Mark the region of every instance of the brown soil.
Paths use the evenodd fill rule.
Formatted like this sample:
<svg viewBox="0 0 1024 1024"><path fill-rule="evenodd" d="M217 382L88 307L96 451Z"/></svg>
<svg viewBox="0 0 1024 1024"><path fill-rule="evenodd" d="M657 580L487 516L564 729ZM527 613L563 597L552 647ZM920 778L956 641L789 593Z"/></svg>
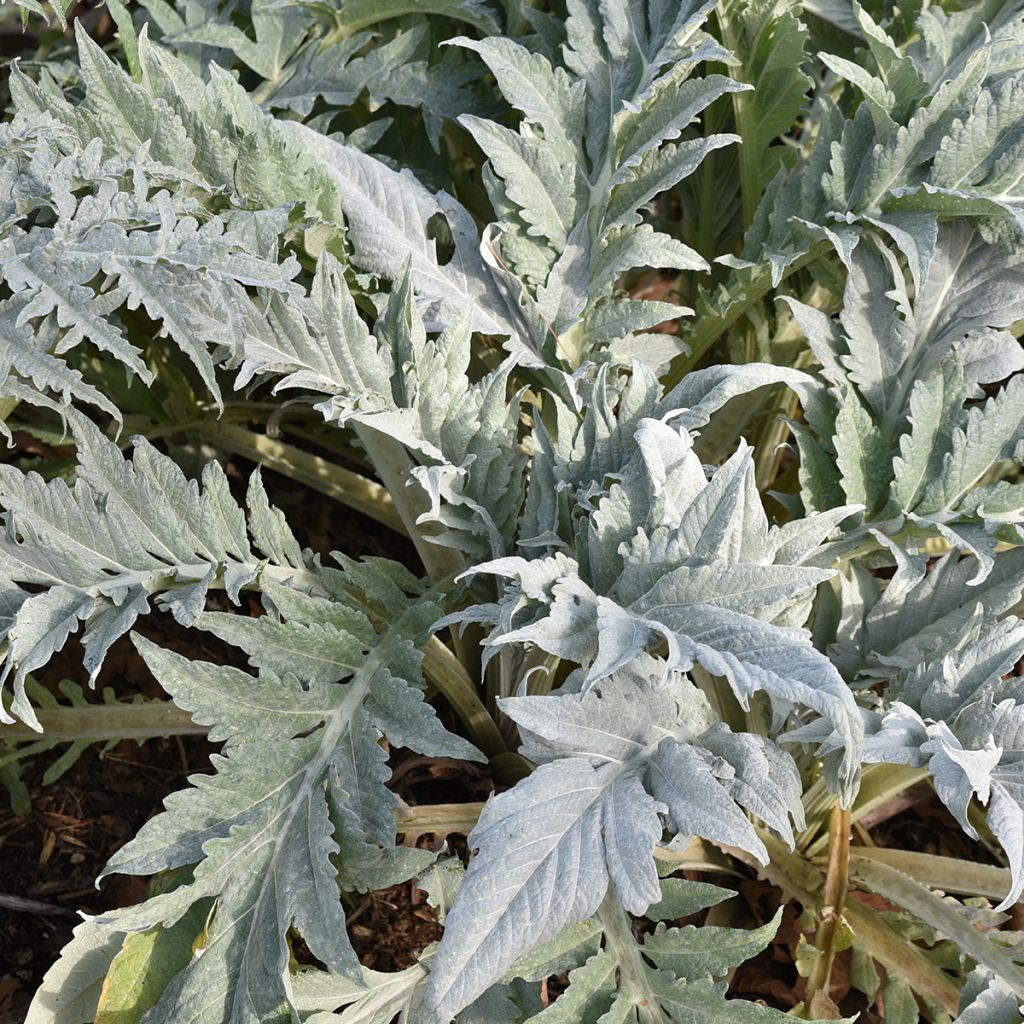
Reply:
<svg viewBox="0 0 1024 1024"><path fill-rule="evenodd" d="M32 899L50 908L50 913L0 911L0 1022L16 1022L77 922L77 911L95 913L139 901L145 894L145 880L113 875L98 891L93 883L110 856L144 824L167 794L184 786L186 774L206 766L210 746L199 737L182 739L152 740L142 745L125 741L101 759L96 748L87 751L67 774L50 787L41 786L41 776L55 753L44 754L31 762L23 775L32 795L32 813L24 818L15 816L0 793L0 893Z"/></svg>

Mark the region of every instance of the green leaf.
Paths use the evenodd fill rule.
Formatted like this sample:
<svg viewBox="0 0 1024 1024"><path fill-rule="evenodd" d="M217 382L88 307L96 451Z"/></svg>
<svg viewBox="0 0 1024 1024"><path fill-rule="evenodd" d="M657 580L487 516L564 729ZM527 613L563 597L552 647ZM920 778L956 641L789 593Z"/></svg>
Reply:
<svg viewBox="0 0 1024 1024"><path fill-rule="evenodd" d="M440 1019L449 1017L476 998L488 985L502 977L520 954L555 937L564 927L594 914L612 879L624 889L631 906L641 912L658 894L652 851L661 831L652 800L635 779L595 769L579 758L569 760L541 767L512 790L488 803L469 840L477 852L447 920L445 938L430 977L428 1001ZM554 887L571 895L566 901L541 902L538 895ZM516 836L523 842L518 852L509 846Z"/></svg>
<svg viewBox="0 0 1024 1024"><path fill-rule="evenodd" d="M782 912L780 908L774 918L759 928L748 931L704 925L679 928L667 928L662 924L644 940L644 954L658 967L688 981L708 976L719 977L764 949L778 930Z"/></svg>
<svg viewBox="0 0 1024 1024"><path fill-rule="evenodd" d="M463 21L474 26L489 35L500 32L500 26L491 5L485 0L346 0L337 16L339 26L354 31L389 19L411 14L437 14Z"/></svg>
<svg viewBox="0 0 1024 1024"><path fill-rule="evenodd" d="M839 469L846 501L862 505L875 514L883 507L892 475L892 458L890 449L871 416L856 393L852 393L841 403L836 419L836 464Z"/></svg>
<svg viewBox="0 0 1024 1024"><path fill-rule="evenodd" d="M157 1003L171 979L188 965L193 955L193 947L203 930L210 907L200 902L194 906L178 921L166 928L159 926L149 931L125 935L123 946L111 963L105 978L95 1017L95 1024L139 1024L147 1011Z"/></svg>
<svg viewBox="0 0 1024 1024"><path fill-rule="evenodd" d="M739 151L742 196L745 222L752 219L764 185L772 176L783 150L772 145L790 130L805 106L807 90L811 83L803 71L807 30L798 17L799 5L786 0L731 0L720 5L717 12L719 23L727 32L739 66L730 70L741 82L753 85L753 91L733 95L737 132L743 141Z"/></svg>
<svg viewBox="0 0 1024 1024"><path fill-rule="evenodd" d="M892 1020L896 1024L916 1024L920 1019L920 1011L910 986L902 978L894 974L888 977L883 992L883 997L886 1021Z"/></svg>
<svg viewBox="0 0 1024 1024"><path fill-rule="evenodd" d="M21 602L10 627L11 649L5 672L14 672L14 713L30 724L37 725L23 692L24 676L47 661L84 619L85 666L94 679L112 642L131 628L137 616L148 611L150 594L162 591L161 601L181 622L194 622L209 586L220 576L231 599L237 603L239 589L268 571L250 548L243 512L229 495L225 474L215 463L206 466L202 491L171 460L139 438L134 461L128 462L96 426L79 414L69 412L78 448L79 482L72 491L61 478L48 482L8 465L0 476L0 498L10 524L20 523L20 539L12 532L0 545L0 563L9 580L49 587ZM292 577L308 575L291 569Z"/></svg>
<svg viewBox="0 0 1024 1024"><path fill-rule="evenodd" d="M874 891L910 910L921 920L935 929L939 934L956 942L957 946L980 964L987 968L1016 994L1018 998L1024 1000L1024 974L983 933L979 931L949 903L924 886L889 865L854 857L851 860L851 875Z"/></svg>
<svg viewBox="0 0 1024 1024"><path fill-rule="evenodd" d="M1017 1024L1020 1017L1020 1001L1006 984L982 968L976 968L969 976L964 987L960 1013L953 1024Z"/></svg>
<svg viewBox="0 0 1024 1024"><path fill-rule="evenodd" d="M196 620L197 626L246 651L254 668L281 674L289 671L312 683L331 683L343 678L358 667L365 653L364 645L358 638L335 627L320 623L310 624L292 620L282 622L268 616L252 619L227 613L204 612Z"/></svg>
<svg viewBox="0 0 1024 1024"><path fill-rule="evenodd" d="M341 1010L346 1019L345 1024L391 1024L396 1013L407 1013L419 1004L433 948L428 946L421 956L421 962L400 972L386 973L363 968L359 980L353 980L341 975L314 969L300 970L292 976L295 1008L303 1015L303 1020L315 1024L337 1024L339 1018L334 1011Z"/></svg>
<svg viewBox="0 0 1024 1024"><path fill-rule="evenodd" d="M666 878L661 880L661 899L649 907L646 916L657 921L674 920L690 916L733 897L735 892L704 882L696 882L679 878Z"/></svg>

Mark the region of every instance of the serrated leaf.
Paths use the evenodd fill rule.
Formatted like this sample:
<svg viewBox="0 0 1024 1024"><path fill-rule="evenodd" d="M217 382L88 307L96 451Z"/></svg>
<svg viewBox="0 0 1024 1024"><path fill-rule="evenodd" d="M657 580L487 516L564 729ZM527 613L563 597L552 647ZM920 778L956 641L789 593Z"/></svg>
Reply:
<svg viewBox="0 0 1024 1024"><path fill-rule="evenodd" d="M354 636L331 626L293 621L284 622L265 616L254 619L221 612L203 612L196 620L197 626L246 651L254 668L279 674L290 672L312 683L333 683L358 668L364 654L364 645Z"/></svg>
<svg viewBox="0 0 1024 1024"><path fill-rule="evenodd" d="M338 190L356 260L363 269L395 279L409 261L414 286L422 302L424 317L435 327L453 323L471 310L472 328L493 334L514 334L503 298L479 255L476 230L467 211L446 193L434 195L408 173L400 173L354 148L333 141L294 121L280 125L286 137L313 155ZM432 217L443 218L450 225L456 253L442 267L433 240L428 236L427 226Z"/></svg>
<svg viewBox="0 0 1024 1024"><path fill-rule="evenodd" d="M564 759L556 765L542 766L513 790L489 801L468 842L478 855L471 863L457 900L447 917L446 936L430 977L428 1001L440 1019L450 1017L506 972L522 951L549 940L568 925L594 914L612 879L623 888L631 904L639 910L658 896L652 849L660 835L654 803L635 779L614 771L596 769L581 759ZM554 902L538 897L556 888L568 897ZM636 877L632 877L632 863L637 865Z"/></svg>
<svg viewBox="0 0 1024 1024"><path fill-rule="evenodd" d="M315 683L303 688L294 677L264 676L257 680L237 670L196 665L140 640L136 642L174 700L229 739L211 777L194 776L195 788L170 798L167 812L155 818L108 864L107 872L148 873L199 860L192 883L116 914L117 927L138 930L173 921L198 900L216 896L213 924L202 954L177 975L149 1015L153 1020L180 1020L183 1013L204 1014L213 1005L224 1021L261 1022L267 1013L288 1013L291 1004L285 931L291 922L326 966L359 979L359 966L347 938L338 890L340 878L354 883L393 859L395 826L377 725L364 706L376 678L403 649L402 630L425 613L414 608L374 647L345 685ZM262 706L260 731L236 729L232 709L242 702L247 708L255 693ZM279 964L278 983L268 985L256 970L258 962ZM387 870L418 870L423 864L406 857ZM195 685L197 675L217 676L216 688ZM343 850L341 873L330 859Z"/></svg>
<svg viewBox="0 0 1024 1024"><path fill-rule="evenodd" d="M684 837L693 833L741 846L764 857L764 849L740 808L751 807L788 836L790 814L800 817L796 781L786 757L755 737L728 737L722 727L707 728L710 717L704 697L680 678L664 689L651 682L652 658L631 676L625 673L580 696L509 698L501 707L524 730L524 752L543 763L531 776L488 804L468 842L477 852L446 922L446 933L433 970L430 999L440 1016L450 1015L481 986L500 976L519 953L543 942L565 943L564 929L594 913L612 883L618 899L634 913L641 913L661 896L651 854L662 830L658 815ZM573 893L572 900L549 901L543 894L553 888ZM556 953L535 953L541 960L561 962L570 949L559 948ZM773 780L768 786L753 784L755 774ZM701 890L699 906L709 905L707 892ZM696 967L687 977L710 972ZM486 922L475 930L468 921Z"/></svg>
<svg viewBox="0 0 1024 1024"><path fill-rule="evenodd" d="M719 977L762 950L774 936L781 922L781 908L773 918L759 928L748 931L710 926L670 928L661 925L643 941L644 952L659 969L669 971L677 977L690 981L708 976Z"/></svg>
<svg viewBox="0 0 1024 1024"><path fill-rule="evenodd" d="M433 949L429 946L422 956L422 961L403 971L390 973L362 969L362 976L357 982L340 975L313 969L296 972L292 981L295 1005L306 1021L316 1024L334 1024L343 1019L345 1024L391 1024L396 1013L407 1013L419 1003Z"/></svg>
<svg viewBox="0 0 1024 1024"><path fill-rule="evenodd" d="M1005 983L981 968L976 968L968 977L963 993L960 1012L954 1024L1018 1024L1021 1016L1019 1000Z"/></svg>
<svg viewBox="0 0 1024 1024"><path fill-rule="evenodd" d="M0 476L0 499L7 512L8 534L0 543L0 563L11 581L42 584L49 588L21 602L10 626L11 646L4 673L14 675L14 712L33 725L35 718L23 695L23 676L41 666L84 621L85 664L94 679L112 642L132 627L138 615L147 613L152 594L183 623L195 623L210 585L220 576L231 599L237 603L240 588L270 572L251 550L243 511L230 496L223 471L214 463L205 468L202 490L171 461L142 439L137 440L134 460L126 461L117 446L81 415L68 412L77 443L79 480L73 491L60 478L49 482L8 465ZM260 485L249 488L254 501L252 532L283 577L311 584L297 545L270 507Z"/></svg>
<svg viewBox="0 0 1024 1024"><path fill-rule="evenodd" d="M735 892L704 882L698 882L680 878L666 878L661 880L661 899L648 909L646 916L657 921L675 920L692 915L733 897Z"/></svg>

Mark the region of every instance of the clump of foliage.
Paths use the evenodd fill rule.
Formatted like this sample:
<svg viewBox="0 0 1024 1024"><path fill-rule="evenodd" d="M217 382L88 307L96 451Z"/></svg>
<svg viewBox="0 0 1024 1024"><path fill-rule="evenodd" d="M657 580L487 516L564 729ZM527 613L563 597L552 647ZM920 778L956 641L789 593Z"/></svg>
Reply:
<svg viewBox="0 0 1024 1024"><path fill-rule="evenodd" d="M1017 0L891 4L786 0L572 0L548 5L486 0L109 0L118 35L105 48L61 9L5 80L12 109L0 128L0 389L6 428L74 452L66 460L19 455L0 465L0 615L5 643L1 777L15 790L25 741L64 708L31 678L77 633L92 681L112 644L153 612L240 649L252 670L181 657L135 634L134 643L173 704L223 748L112 860L105 871L172 878L142 903L84 922L36 997L29 1024L143 1020L148 1024L693 1022L771 1023L785 1013L727 996L723 977L770 942L781 917L752 929L688 923L732 894L678 872L758 869L804 910L806 1019L838 1019L828 985L837 952L853 947L862 999L892 1021L1020 1022L1024 955L1001 915L1024 891L1024 690L1013 669L1023 656L1024 532L1024 4ZM256 471L240 489L222 467L229 452L294 476L412 540L419 564L304 550ZM440 910L445 937L412 968L389 976L362 968L347 935L343 897L416 877ZM861 844L860 819L923 779L1002 868ZM389 748L490 765L499 793L447 825L399 804L387 785ZM468 868L397 837L470 830ZM898 909L878 916L846 893L854 885ZM77 745L119 734L109 727L59 734ZM568 971L568 987L545 1006L541 983ZM1001 901L986 916L943 892Z"/></svg>

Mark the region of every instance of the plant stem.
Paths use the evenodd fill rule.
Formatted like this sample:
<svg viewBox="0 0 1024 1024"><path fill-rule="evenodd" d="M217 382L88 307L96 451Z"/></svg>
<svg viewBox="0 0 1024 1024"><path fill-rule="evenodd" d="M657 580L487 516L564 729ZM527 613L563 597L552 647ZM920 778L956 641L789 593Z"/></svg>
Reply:
<svg viewBox="0 0 1024 1024"><path fill-rule="evenodd" d="M0 399L0 423L6 423L9 418L17 408L20 403L20 399L13 397Z"/></svg>
<svg viewBox="0 0 1024 1024"><path fill-rule="evenodd" d="M777 479L782 461L784 445L790 434L789 421L796 417L800 402L799 396L788 389L778 402L778 406L769 416L754 444L755 456L755 481L759 492L764 493ZM803 354L794 364L797 369L803 369L811 362Z"/></svg>
<svg viewBox="0 0 1024 1024"><path fill-rule="evenodd" d="M320 457L262 434L220 421L211 421L195 426L199 435L234 453L250 459L333 498L399 533L406 534L407 530L388 491L378 483Z"/></svg>
<svg viewBox="0 0 1024 1024"><path fill-rule="evenodd" d="M704 158L698 172L700 185L697 200L694 246L698 252L710 264L719 253L717 246L717 233L718 219L716 215L719 201L719 192L722 182L719 151L712 149ZM718 133L725 128L718 103L709 107L705 115L704 134L706 138Z"/></svg>
<svg viewBox="0 0 1024 1024"><path fill-rule="evenodd" d="M490 766L495 778L504 785L512 786L533 773L534 765L521 754L510 752L505 752L497 755L491 759Z"/></svg>
<svg viewBox="0 0 1024 1024"><path fill-rule="evenodd" d="M607 949L616 959L619 969L619 998L625 997L636 1010L637 1024L665 1024L666 1019L646 980L647 969L640 952L640 947L635 938L630 920L618 899L613 887L610 886L597 915L603 927Z"/></svg>
<svg viewBox="0 0 1024 1024"><path fill-rule="evenodd" d="M447 804L412 806L401 802L395 814L398 831L406 836L406 842L413 842L421 836L428 833L443 835L452 832L468 834L475 825L484 807L484 803Z"/></svg>
<svg viewBox="0 0 1024 1024"><path fill-rule="evenodd" d="M498 727L481 700L476 687L461 663L443 642L434 635L422 648L424 655L423 668L424 674L448 700L469 731L473 740L483 753L490 757L506 752L508 748Z"/></svg>
<svg viewBox="0 0 1024 1024"><path fill-rule="evenodd" d="M740 187L744 232L752 222L762 194L761 184L763 153L756 145L739 146L738 158L740 174ZM752 105L750 92L737 92L731 94L736 134L743 138L753 138L757 133L757 124L751 124ZM723 45L734 54L738 49L738 40L731 16L730 5L722 4L716 12ZM742 65L738 68L728 67L727 71L735 81L749 85L743 73L747 70Z"/></svg>
<svg viewBox="0 0 1024 1024"><path fill-rule="evenodd" d="M836 942L845 907L849 878L851 824L850 811L836 800L832 811L830 833L830 852L823 894L824 906L816 937L816 945L820 953L813 965L808 981L804 1003L806 1019L813 1019L816 1015L812 1009L819 994L827 998L829 994L832 969L836 953Z"/></svg>
<svg viewBox="0 0 1024 1024"><path fill-rule="evenodd" d="M888 800L931 776L927 767L917 768L880 764L871 764L864 769L860 789L851 812L851 822L855 823ZM821 853L828 844L828 834L819 835L815 827L818 822L824 823L826 809L833 799L822 781L814 784L807 792L804 802L806 816L810 827L798 840L798 847L807 857L812 858Z"/></svg>
<svg viewBox="0 0 1024 1024"><path fill-rule="evenodd" d="M695 664L690 671L691 678L704 694L720 720L736 732L747 731L747 717L742 707L732 691L720 678L712 675L701 666Z"/></svg>
<svg viewBox="0 0 1024 1024"><path fill-rule="evenodd" d="M960 996L959 988L948 975L930 961L922 950L899 934L859 901L851 899L845 908L845 917L856 937L857 945L876 959L887 969L903 976L917 992L952 1014L957 1012ZM736 848L721 846L723 850L754 869L806 907L814 906L825 882L824 876L815 866L798 853L792 852L766 829L759 828L758 833L769 853L769 864L763 865L747 852Z"/></svg>
<svg viewBox="0 0 1024 1024"><path fill-rule="evenodd" d="M356 433L366 450L371 463L381 479L408 534L415 546L428 575L437 578L456 575L465 567L462 557L454 550L432 542L429 538L439 532L436 524L419 525L417 521L429 508L424 492L410 477L412 461L402 445L378 431L364 425L356 425Z"/></svg>
<svg viewBox="0 0 1024 1024"><path fill-rule="evenodd" d="M366 451L369 460L388 492L408 535L414 544L427 574L435 579L454 578L465 568L465 562L460 552L430 540L442 531L438 523L431 522L421 525L418 519L429 510L429 501L422 488L411 478L412 460L403 445L375 429L362 425L356 425L355 430ZM454 630L452 640L459 660L465 665L473 664L474 652L459 632Z"/></svg>
<svg viewBox="0 0 1024 1024"><path fill-rule="evenodd" d="M54 743L82 740L97 742L113 739L140 739L180 735L204 735L208 728L193 722L191 715L169 701L155 700L137 704L100 704L83 707L61 707L37 709L36 715L43 728L43 738ZM9 725L0 726L0 741L17 742L40 740L40 733L19 721Z"/></svg>

